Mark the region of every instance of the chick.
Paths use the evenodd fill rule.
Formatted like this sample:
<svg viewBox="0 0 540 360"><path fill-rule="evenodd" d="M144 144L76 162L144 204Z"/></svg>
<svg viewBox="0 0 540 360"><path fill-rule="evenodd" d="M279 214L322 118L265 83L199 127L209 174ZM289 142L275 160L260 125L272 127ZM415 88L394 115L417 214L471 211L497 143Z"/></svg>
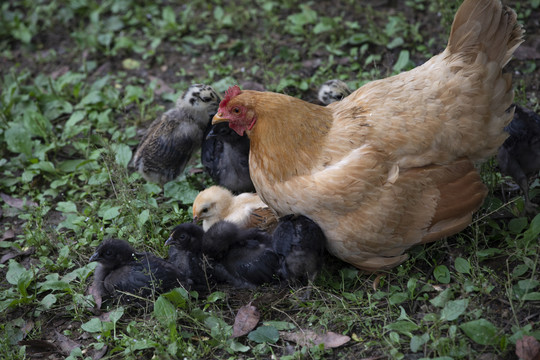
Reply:
<svg viewBox="0 0 540 360"><path fill-rule="evenodd" d="M148 252L138 253L128 242L118 239L108 239L101 243L89 260L99 262L94 274L94 286L102 298L107 296L119 298L123 302L129 303L139 298L144 299L180 286L189 286L187 278L172 264ZM126 293L133 294L129 297Z"/></svg>
<svg viewBox="0 0 540 360"><path fill-rule="evenodd" d="M131 165L148 181L163 184L174 179L181 174L194 152L200 149L205 131L217 109L221 98L210 85L196 84L190 86L184 94L177 100L175 108L169 110L151 124L134 155Z"/></svg>
<svg viewBox="0 0 540 360"><path fill-rule="evenodd" d="M250 177L249 170L249 151L250 143L249 139L246 135L240 136L225 123L214 125L202 143L201 158L205 170L215 183L230 190L235 193L254 192L255 189Z"/></svg>
<svg viewBox="0 0 540 360"><path fill-rule="evenodd" d="M318 94L318 98L321 103L325 105L328 105L334 102L339 101L348 96L352 92L346 83L340 80L336 79L332 79L324 83L320 88Z"/></svg>
<svg viewBox="0 0 540 360"><path fill-rule="evenodd" d="M230 222L220 221L211 226L204 235L202 248L204 253L211 261L216 279L221 282L228 283L237 288L252 288L265 283L271 283L278 280L278 272L280 265L279 258L272 248L271 237L263 231L255 229L243 229Z"/></svg>
<svg viewBox="0 0 540 360"><path fill-rule="evenodd" d="M202 240L204 235L204 231L200 226L190 223L185 223L175 227L172 231L169 237L165 243L169 248L168 255L169 253L168 261L177 267L179 271L191 280L192 289L199 291L209 291L213 283L213 278L211 270L205 266L202 253Z"/></svg>
<svg viewBox="0 0 540 360"><path fill-rule="evenodd" d="M530 177L536 174L540 171L540 116L532 111L520 106L516 106L513 119L505 129L509 133L509 137L505 141L498 151L497 159L500 167L503 174L511 176L519 186L524 195L525 202L524 207L525 212L533 214L537 212L537 206L530 201L528 181Z"/></svg>
<svg viewBox="0 0 540 360"><path fill-rule="evenodd" d="M253 193L245 193L235 196L228 190L220 186L211 186L198 194L193 203L193 214L194 222L202 221L204 231L206 231L215 223L221 220L230 221L244 228L255 227L263 229L272 229L277 223L277 217L257 195Z"/></svg>
<svg viewBox="0 0 540 360"><path fill-rule="evenodd" d="M279 219L278 224L272 235L273 248L275 252L280 258L281 267L279 273L281 278L288 281L296 281L305 282L308 280L313 281L322 265L324 252L325 248L326 238L321 228L314 222L310 219L304 216L287 215Z"/></svg>

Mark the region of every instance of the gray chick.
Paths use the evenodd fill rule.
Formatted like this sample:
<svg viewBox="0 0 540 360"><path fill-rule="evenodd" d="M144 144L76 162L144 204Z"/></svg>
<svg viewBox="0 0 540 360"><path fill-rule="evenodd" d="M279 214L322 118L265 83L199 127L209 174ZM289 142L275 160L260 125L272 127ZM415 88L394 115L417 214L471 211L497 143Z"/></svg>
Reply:
<svg viewBox="0 0 540 360"><path fill-rule="evenodd" d="M131 165L148 181L163 184L172 180L179 176L194 153L200 148L208 125L218 108L221 99L211 86L201 84L195 84L190 86L184 94L178 99L174 108L169 110L151 124L135 152Z"/></svg>
<svg viewBox="0 0 540 360"><path fill-rule="evenodd" d="M327 81L320 87L318 94L318 98L320 102L324 105L328 105L334 102L339 101L348 96L352 92L346 83L340 80L336 79L331 80Z"/></svg>

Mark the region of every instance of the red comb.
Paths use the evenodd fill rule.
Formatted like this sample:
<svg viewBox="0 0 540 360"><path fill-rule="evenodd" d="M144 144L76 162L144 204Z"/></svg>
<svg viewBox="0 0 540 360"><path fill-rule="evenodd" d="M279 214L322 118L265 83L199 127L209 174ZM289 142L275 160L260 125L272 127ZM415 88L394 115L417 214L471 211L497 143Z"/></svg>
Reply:
<svg viewBox="0 0 540 360"><path fill-rule="evenodd" d="M221 101L220 106L221 107L225 107L230 100L241 93L241 90L238 85L235 85L231 87L225 92L225 96L223 100Z"/></svg>

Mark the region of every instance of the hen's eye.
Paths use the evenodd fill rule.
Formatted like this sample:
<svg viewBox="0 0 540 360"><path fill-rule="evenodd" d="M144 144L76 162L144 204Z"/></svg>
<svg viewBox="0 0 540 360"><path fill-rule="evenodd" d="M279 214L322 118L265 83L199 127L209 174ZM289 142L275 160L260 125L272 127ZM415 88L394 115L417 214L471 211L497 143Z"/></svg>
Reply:
<svg viewBox="0 0 540 360"><path fill-rule="evenodd" d="M240 113L240 109L238 107L234 107L233 110L233 112L237 114Z"/></svg>

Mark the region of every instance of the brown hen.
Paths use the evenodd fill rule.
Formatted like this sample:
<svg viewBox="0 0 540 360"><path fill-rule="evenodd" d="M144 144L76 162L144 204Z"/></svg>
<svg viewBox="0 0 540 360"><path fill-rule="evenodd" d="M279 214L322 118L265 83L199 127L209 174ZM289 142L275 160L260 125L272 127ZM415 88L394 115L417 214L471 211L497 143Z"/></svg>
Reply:
<svg viewBox="0 0 540 360"><path fill-rule="evenodd" d="M463 230L471 222L473 212L480 207L487 192L473 163L493 155L507 136L502 128L512 119L513 110L508 111L513 99L511 75L502 73L502 69L522 41L523 32L516 20L516 14L497 0L466 0L456 14L447 47L443 52L415 69L389 78L368 83L341 101L322 107L289 96L267 92L242 91L237 87L230 88L212 122L229 121L229 126L241 135L246 132L250 138L250 173L258 194L278 215L301 214L313 219L323 230L328 240L328 248L331 253L361 269L372 271L394 267L408 258L403 252L413 245L437 240Z"/></svg>

